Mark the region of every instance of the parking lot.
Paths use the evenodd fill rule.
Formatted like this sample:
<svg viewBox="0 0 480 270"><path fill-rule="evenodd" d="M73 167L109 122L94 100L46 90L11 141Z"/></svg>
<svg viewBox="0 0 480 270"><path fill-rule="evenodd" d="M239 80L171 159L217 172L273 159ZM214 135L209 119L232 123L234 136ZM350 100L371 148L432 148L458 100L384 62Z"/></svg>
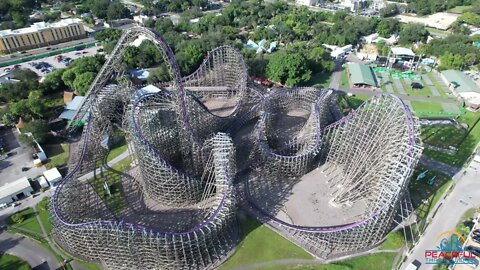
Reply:
<svg viewBox="0 0 480 270"><path fill-rule="evenodd" d="M2 128L0 131L0 140L1 142L7 157L0 161L0 186L18 179L22 177L33 178L41 174L46 170L44 166L39 167L35 167L33 163L33 148L21 145L18 141L18 133L15 128Z"/></svg>
<svg viewBox="0 0 480 270"><path fill-rule="evenodd" d="M95 55L102 46L95 46L81 50L74 51L44 58L31 61L15 65L8 66L0 69L0 73L7 72L11 70L15 67L25 69L29 69L35 72L40 77L44 77L56 69L62 68L66 68L70 63L72 61L78 58ZM64 61L65 58L68 61Z"/></svg>

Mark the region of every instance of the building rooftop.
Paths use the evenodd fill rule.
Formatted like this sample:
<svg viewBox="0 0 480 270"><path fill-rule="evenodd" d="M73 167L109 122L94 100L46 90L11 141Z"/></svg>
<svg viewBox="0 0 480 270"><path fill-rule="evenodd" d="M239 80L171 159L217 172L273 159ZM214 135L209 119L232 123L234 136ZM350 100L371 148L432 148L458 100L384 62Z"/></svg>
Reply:
<svg viewBox="0 0 480 270"><path fill-rule="evenodd" d="M57 28L64 27L69 25L76 24L83 22L81 19L75 18L70 18L68 19L64 19L57 22L52 23L44 22L39 22L35 23L29 27L25 28L17 29L13 30L9 29L0 31L0 37L8 36L12 35L30 33L36 32L44 29L53 28Z"/></svg>
<svg viewBox="0 0 480 270"><path fill-rule="evenodd" d="M54 181L62 177L60 173L56 167L49 170L43 172L43 176L45 177L47 181Z"/></svg>
<svg viewBox="0 0 480 270"><path fill-rule="evenodd" d="M392 49L391 47L391 52L396 55L405 55L414 57L415 55L415 54L411 49L402 47L393 47Z"/></svg>
<svg viewBox="0 0 480 270"><path fill-rule="evenodd" d="M451 83L456 86L454 91L461 93L469 92L473 92L480 93L480 90L476 83L471 80L467 75L462 72L458 70L446 70L441 72L444 77Z"/></svg>
<svg viewBox="0 0 480 270"><path fill-rule="evenodd" d="M20 191L26 188L31 187L27 177L22 177L22 178L6 184L2 186L0 186L0 198L4 198L10 196L14 193L18 191Z"/></svg>
<svg viewBox="0 0 480 270"><path fill-rule="evenodd" d="M373 71L370 66L362 64L356 63L350 63L348 66L350 80L351 80L352 84L361 84L370 85L376 87L377 87L377 82L374 75Z"/></svg>
<svg viewBox="0 0 480 270"><path fill-rule="evenodd" d="M67 104L65 109L68 110L73 110L75 111L79 109L83 102L84 98L83 96L75 96L72 100L72 101Z"/></svg>

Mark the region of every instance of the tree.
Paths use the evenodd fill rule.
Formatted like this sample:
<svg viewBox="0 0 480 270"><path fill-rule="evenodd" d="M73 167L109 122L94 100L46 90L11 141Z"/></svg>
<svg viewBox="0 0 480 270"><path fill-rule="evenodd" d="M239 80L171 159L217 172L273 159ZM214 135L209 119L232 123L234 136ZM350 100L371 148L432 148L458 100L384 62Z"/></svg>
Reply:
<svg viewBox="0 0 480 270"><path fill-rule="evenodd" d="M102 42L116 41L121 37L122 33L123 32L119 29L112 28L108 28L104 30L96 33L95 35L95 39Z"/></svg>
<svg viewBox="0 0 480 270"><path fill-rule="evenodd" d="M86 3L93 15L97 16L99 18L103 19L107 18L107 13L108 7L110 4L109 0L90 0Z"/></svg>
<svg viewBox="0 0 480 270"><path fill-rule="evenodd" d="M49 126L47 121L43 120L34 120L36 121L31 121L25 124L25 127L22 129L22 133L32 133L36 141L40 144L42 144L46 142L49 134L50 132Z"/></svg>
<svg viewBox="0 0 480 270"><path fill-rule="evenodd" d="M24 217L22 213L17 213L11 216L11 218L12 222L16 224L19 224L23 222L24 221Z"/></svg>
<svg viewBox="0 0 480 270"><path fill-rule="evenodd" d="M19 80L24 82L29 81L34 81L38 80L38 76L36 73L29 69L15 69L12 73L14 77L15 78Z"/></svg>
<svg viewBox="0 0 480 270"><path fill-rule="evenodd" d="M408 45L418 41L425 42L429 34L424 25L420 24L409 24L411 23L403 25L402 29L400 33L399 43L403 45Z"/></svg>
<svg viewBox="0 0 480 270"><path fill-rule="evenodd" d="M462 56L450 53L446 53L440 57L440 69L460 69L462 68L464 64L464 60Z"/></svg>
<svg viewBox="0 0 480 270"><path fill-rule="evenodd" d="M400 23L398 20L394 19L384 19L380 20L376 27L376 31L378 32L380 36L384 37L388 37L400 31Z"/></svg>
<svg viewBox="0 0 480 270"><path fill-rule="evenodd" d="M286 54L288 53L278 53L273 55L267 66L266 71L268 78L276 82L282 83L289 87L297 85L302 82L308 81L311 77L311 71L308 67L302 56L298 53Z"/></svg>
<svg viewBox="0 0 480 270"><path fill-rule="evenodd" d="M121 2L117 2L117 1L112 3L108 6L107 13L107 18L110 20L115 20L119 19L126 18L130 17L130 12Z"/></svg>
<svg viewBox="0 0 480 270"><path fill-rule="evenodd" d="M381 8L379 12L381 17L383 18L387 17L391 17L396 15L400 13L398 6L395 4L389 4L383 8Z"/></svg>
<svg viewBox="0 0 480 270"><path fill-rule="evenodd" d="M57 69L51 73L46 76L40 85L40 88L43 94L51 94L59 92L65 90L66 86L63 80L62 81L62 76L66 69Z"/></svg>
<svg viewBox="0 0 480 270"><path fill-rule="evenodd" d="M73 83L73 87L78 94L78 95L83 96L86 94L90 86L94 79L96 74L92 72L85 72L85 73L78 75L75 79Z"/></svg>
<svg viewBox="0 0 480 270"><path fill-rule="evenodd" d="M74 87L73 83L76 77L75 69L73 68L69 68L71 69L68 69L64 72L63 73L61 77L65 85L66 85L70 88L73 89Z"/></svg>
<svg viewBox="0 0 480 270"><path fill-rule="evenodd" d="M171 77L165 63L164 63L157 68L150 70L149 77L148 75L147 81L150 85L151 84L159 82L167 82L171 80Z"/></svg>

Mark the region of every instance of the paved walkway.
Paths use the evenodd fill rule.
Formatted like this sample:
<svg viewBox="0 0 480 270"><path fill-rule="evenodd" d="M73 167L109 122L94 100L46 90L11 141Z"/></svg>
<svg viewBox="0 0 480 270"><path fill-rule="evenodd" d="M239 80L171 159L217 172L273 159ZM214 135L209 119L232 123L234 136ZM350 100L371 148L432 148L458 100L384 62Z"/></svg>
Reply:
<svg viewBox="0 0 480 270"><path fill-rule="evenodd" d="M453 178L455 183L455 187L446 199L437 203L441 207L437 210L435 215L431 217L432 213L430 213L431 222L417 244L400 269L404 270L413 260L419 260L422 264L420 270L432 269L434 265L425 265L424 251L430 249L435 249L438 244L435 239L443 232L450 230L454 230L461 217L467 209L480 207L480 164L474 162L466 169L458 172Z"/></svg>
<svg viewBox="0 0 480 270"><path fill-rule="evenodd" d="M460 171L460 168L459 168L446 164L423 155L420 160L420 164L421 164L431 169L442 172L452 177Z"/></svg>
<svg viewBox="0 0 480 270"><path fill-rule="evenodd" d="M0 251L16 256L29 263L33 267L40 266L35 269L56 269L61 266L57 261L55 257L47 250L32 240L23 236L13 235L4 231L0 233Z"/></svg>

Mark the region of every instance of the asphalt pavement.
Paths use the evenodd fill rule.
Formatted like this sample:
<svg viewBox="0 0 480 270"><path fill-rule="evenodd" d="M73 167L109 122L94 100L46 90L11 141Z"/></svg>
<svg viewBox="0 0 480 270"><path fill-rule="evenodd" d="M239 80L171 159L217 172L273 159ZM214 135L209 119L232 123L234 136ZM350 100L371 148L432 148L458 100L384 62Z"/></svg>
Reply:
<svg viewBox="0 0 480 270"><path fill-rule="evenodd" d="M443 202L440 200L441 205L431 221L429 225L410 255L407 258L406 262L399 269L404 270L412 261L417 260L422 263L419 269L422 270L433 269L434 265L427 265L424 254L425 250L429 250L436 249L439 243L435 242L437 237L443 232L455 229L462 216L468 209L480 207L480 163L473 162L468 168L457 172L453 179L455 183L455 187Z"/></svg>
<svg viewBox="0 0 480 270"><path fill-rule="evenodd" d="M10 234L4 231L0 231L0 251L20 258L25 261L33 267L38 267L34 269L42 269L46 270L51 269L56 269L61 266L57 261L55 257L47 250L32 240L23 236Z"/></svg>

